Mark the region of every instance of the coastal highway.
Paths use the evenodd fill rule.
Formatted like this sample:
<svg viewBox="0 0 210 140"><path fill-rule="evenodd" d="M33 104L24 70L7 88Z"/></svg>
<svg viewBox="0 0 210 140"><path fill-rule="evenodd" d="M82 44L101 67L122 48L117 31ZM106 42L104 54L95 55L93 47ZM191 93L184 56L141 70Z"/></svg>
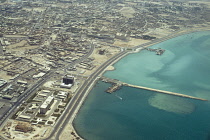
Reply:
<svg viewBox="0 0 210 140"><path fill-rule="evenodd" d="M3 115L0 119L0 128L4 126L4 125L7 120L7 119L11 118L12 115L18 110L18 106L20 106L21 105L23 101L27 100L34 91L36 90L48 80L51 76L52 75L53 75L56 70L57 70L59 69L54 69L52 70L43 77L35 84L31 87L30 87L21 95L16 103L14 103L14 105L10 108L8 112ZM86 59L92 54L94 50L94 46L92 45L90 45L90 49L88 53L79 59L71 63L66 67L65 68L65 69L70 66L74 66L76 64L81 62Z"/></svg>
<svg viewBox="0 0 210 140"><path fill-rule="evenodd" d="M45 140L54 139L58 140L60 135L65 127L68 123L70 119L73 115L74 114L76 109L77 109L78 105L82 100L85 94L88 90L89 89L91 84L96 80L98 76L104 72L105 68L112 64L115 61L129 52L127 51L122 51L107 61L97 69L94 73L89 76L83 84L78 90L75 94L75 95L71 100L67 106L64 113L60 117L56 124L55 123L54 129L49 137L45 138Z"/></svg>
<svg viewBox="0 0 210 140"><path fill-rule="evenodd" d="M153 45L157 44L170 39L177 37L182 35L187 34L194 32L202 31L204 30L206 31L210 29L198 29L200 28L196 29L195 27L195 30L189 29L191 30L182 30L174 32L171 34L167 36L157 39L151 41L137 46L135 47L134 48L134 49L143 48Z"/></svg>
<svg viewBox="0 0 210 140"><path fill-rule="evenodd" d="M85 94L90 87L90 86L104 70L104 69L110 65L118 59L123 56L127 53L129 52L127 51L123 51L113 57L107 61L97 69L94 73L89 76L83 84L78 90L75 94L75 95L71 100L67 106L64 112L60 117L56 123L53 130L50 135L49 137L45 138L45 140L54 139L59 140L59 138L63 130L68 123L71 117L73 117L73 113L74 115L76 108L77 110L78 105L82 100ZM160 38L162 39L155 40L141 45L135 47L135 49L142 48L143 48L146 46L151 45L155 43L161 42L167 39L163 38ZM168 38L167 36L166 38Z"/></svg>
<svg viewBox="0 0 210 140"><path fill-rule="evenodd" d="M54 139L59 139L59 137L63 129L68 123L70 118L72 117L75 110L80 102L81 102L84 95L88 89L89 87L95 80L98 76L100 74L104 71L104 69L115 61L119 58L129 52L125 51L123 51L118 54L110 59L98 68L95 73L92 74L84 83L81 88L79 88L75 95L69 103L66 108L64 112L60 117L56 123L53 130L51 134L46 140L52 139L54 136ZM17 107L25 100L30 97L31 94L39 87L53 74L55 70L53 70L47 74L38 82L24 93L24 96L21 97L19 101L14 104L11 108L4 116L1 120L0 123L2 127L8 118L10 118L15 111L17 111ZM149 42L135 47L135 49L140 48L158 43L159 43L168 39L184 34L186 34L186 32L184 33L175 33L166 37L165 37ZM94 49L93 45L91 45L90 51L85 55L81 58L69 64L65 69L78 63L79 63L90 56L92 53Z"/></svg>
<svg viewBox="0 0 210 140"><path fill-rule="evenodd" d="M99 75L103 73L104 69L110 65L115 61L126 54L130 52L127 51L123 51L121 52L107 61L102 65L92 74L86 80L83 84L78 90L75 94L75 95L69 103L66 108L65 111L59 119L54 127L54 130L52 131L50 136L45 139L46 140L54 139L59 140L59 138L63 130L73 116L73 115L79 104L82 100L86 92L90 92L87 90L90 88L91 84L93 84ZM142 49L148 46L150 46L164 41L181 35L192 32L194 31L189 31L187 32L176 32L168 36L158 39L156 39L147 43L134 47L134 49L138 49L140 48Z"/></svg>

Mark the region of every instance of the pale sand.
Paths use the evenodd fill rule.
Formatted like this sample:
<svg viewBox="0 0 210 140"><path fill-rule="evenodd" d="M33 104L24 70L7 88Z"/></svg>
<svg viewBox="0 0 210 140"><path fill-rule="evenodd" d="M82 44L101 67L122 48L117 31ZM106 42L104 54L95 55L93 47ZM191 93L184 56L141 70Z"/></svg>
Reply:
<svg viewBox="0 0 210 140"><path fill-rule="evenodd" d="M33 127L34 131L26 133L21 132L19 131L15 131L15 126L21 121L12 120L10 119L5 126L6 131L7 129L8 134L3 131L0 132L0 135L7 139L24 140L39 140L44 138L43 136L48 134L50 129L50 126L34 125L30 125ZM10 134L11 138L6 137Z"/></svg>
<svg viewBox="0 0 210 140"><path fill-rule="evenodd" d="M145 43L150 42L150 40L146 40L140 39L130 38L130 40L126 42L127 41L117 40L115 41L113 45L116 46L129 48L130 47L134 47Z"/></svg>
<svg viewBox="0 0 210 140"><path fill-rule="evenodd" d="M2 71L1 69L0 74L0 79L3 79L9 81L10 78L11 80L12 76L7 75L7 72L6 71Z"/></svg>
<svg viewBox="0 0 210 140"><path fill-rule="evenodd" d="M145 35L149 35L157 38L161 38L166 36L174 32L170 29L168 29L164 27L161 28L151 29L147 32L146 31Z"/></svg>
<svg viewBox="0 0 210 140"><path fill-rule="evenodd" d="M134 15L135 11L132 7L124 7L118 11L124 16L128 18L133 18L133 13Z"/></svg>
<svg viewBox="0 0 210 140"><path fill-rule="evenodd" d="M174 108L172 103L170 107L171 108L165 108L162 104L162 102L160 103L155 102L158 100L159 101L160 96L162 96L161 94L159 95L158 93L158 97L153 97L155 98L150 99L150 101L149 101L151 105L160 109L166 110L171 112L180 113L191 113L194 109L194 107L187 103L180 101L180 103L184 104L186 106L184 110L180 109L179 106L175 106ZM74 130L72 126L72 124L68 124L65 128L61 135L60 139L63 140L64 140L68 137L69 140L73 140L74 139L70 133ZM95 57L95 58L97 61L94 62L102 62L107 60L111 57L108 58L104 56L99 56L95 50L91 57ZM192 30L183 30L179 32L178 33L178 34L183 33L188 33L194 31ZM195 29L197 30L204 31L202 30L207 30L207 28L198 28L200 29ZM145 46L146 47L152 46L152 45L160 43L161 42L156 42L156 43ZM111 69L112 71L113 67L112 66L106 69L110 70L108 69ZM138 52L142 49L139 49L135 52ZM93 70L90 73L95 71ZM120 60L115 60L117 61L121 60L119 59ZM72 121L74 118L73 116ZM98 58L99 60L97 60ZM107 59L104 59L105 58ZM76 113L75 114L76 116Z"/></svg>
<svg viewBox="0 0 210 140"><path fill-rule="evenodd" d="M79 137L75 131L72 125L70 124L68 124L67 126L66 124L65 131L63 131L60 137L59 136L60 140L66 140L67 137L68 139L69 140L76 140L77 137ZM73 131L74 135L70 133L72 133Z"/></svg>
<svg viewBox="0 0 210 140"><path fill-rule="evenodd" d="M205 4L205 6L208 6L206 7L210 8L210 2L204 1L190 1L187 3L192 3Z"/></svg>
<svg viewBox="0 0 210 140"><path fill-rule="evenodd" d="M114 66L111 66L111 65L107 67L106 70L111 71L115 70Z"/></svg>
<svg viewBox="0 0 210 140"><path fill-rule="evenodd" d="M48 63L47 59L41 55L39 54L31 56L29 56L25 57L29 59L30 59L35 62L45 66L49 66L47 65L51 63L51 62Z"/></svg>
<svg viewBox="0 0 210 140"><path fill-rule="evenodd" d="M56 81L47 81L46 84L45 82L43 86L48 88L52 88Z"/></svg>
<svg viewBox="0 0 210 140"><path fill-rule="evenodd" d="M21 35L17 35L19 34L15 35L4 35L4 37L25 37L27 36ZM9 18L12 19L17 19L15 18Z"/></svg>
<svg viewBox="0 0 210 140"><path fill-rule="evenodd" d="M6 47L7 52L12 52L10 53L17 55L15 56L24 57L26 56L25 51L29 50L30 49L34 49L40 46L32 46L28 44L26 40L23 40L19 42L11 45L7 46Z"/></svg>
<svg viewBox="0 0 210 140"><path fill-rule="evenodd" d="M18 43L13 44L6 47L6 49L12 49L12 50L16 49L20 47L24 47L27 43L27 42L28 41L25 40L21 41Z"/></svg>
<svg viewBox="0 0 210 140"><path fill-rule="evenodd" d="M186 100L185 99L172 96L168 96L163 94L155 94L154 96L150 97L148 101L150 105L156 108L170 112L172 112L180 114L189 114L193 112L195 108L195 106L191 103Z"/></svg>
<svg viewBox="0 0 210 140"><path fill-rule="evenodd" d="M46 10L46 8L44 7L39 7L37 8L33 8L34 11L42 12Z"/></svg>
<svg viewBox="0 0 210 140"><path fill-rule="evenodd" d="M91 70L85 70L84 74L82 75L87 76L91 74L100 66L109 59L113 56L120 52L119 48L111 47L108 46L104 46L100 48L96 48L90 57L90 58L92 57L96 59L92 62L95 67ZM103 55L101 55L97 52L102 49L105 49L106 51L107 52Z"/></svg>

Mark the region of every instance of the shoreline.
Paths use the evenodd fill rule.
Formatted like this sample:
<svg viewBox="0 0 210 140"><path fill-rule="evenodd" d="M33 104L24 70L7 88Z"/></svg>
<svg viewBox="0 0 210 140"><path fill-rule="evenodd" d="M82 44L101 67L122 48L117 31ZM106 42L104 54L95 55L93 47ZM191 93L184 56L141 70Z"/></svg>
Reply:
<svg viewBox="0 0 210 140"><path fill-rule="evenodd" d="M111 66L115 69L113 65L114 64L129 54L135 53L139 53L142 50L148 47L150 47L156 44L158 44L160 43L168 40L179 36L196 32L209 31L210 31L210 29L208 28L194 28L196 29L184 30L180 31L175 33L173 33L169 35L164 37L157 40L154 40L144 44L142 44L136 47L131 48L135 50L129 51L114 61L105 69L100 73L100 77L101 76L107 71L109 71L108 67ZM69 122L72 127L74 131L80 138L81 139L83 140L85 138L83 137L78 134L78 130L76 130L74 126L75 124L73 122L80 110L80 109L83 105L83 104L89 93L95 85L98 80L99 79L95 79L94 81L89 88L88 91L86 91L85 95L82 100L80 104L77 108L75 112L74 111L74 116L71 120L71 122Z"/></svg>
<svg viewBox="0 0 210 140"><path fill-rule="evenodd" d="M128 52L124 55L120 57L120 58L116 60L105 69L104 70L100 75L102 75L107 71L111 71L108 69L106 69L110 66L112 66L114 71L115 67L112 65L114 64L121 60L123 58L130 54L134 53L138 53L142 50L148 47L151 47L152 46L168 40L169 40L173 38L187 34L193 33L195 32L210 31L210 29L209 28L205 29L207 28L199 28L200 30L195 29L197 30L190 29L192 30L188 31L189 30L183 30L179 32L175 33L173 33L165 37L161 38L160 39L151 41L147 43L142 44L136 47L131 48L135 50Z"/></svg>

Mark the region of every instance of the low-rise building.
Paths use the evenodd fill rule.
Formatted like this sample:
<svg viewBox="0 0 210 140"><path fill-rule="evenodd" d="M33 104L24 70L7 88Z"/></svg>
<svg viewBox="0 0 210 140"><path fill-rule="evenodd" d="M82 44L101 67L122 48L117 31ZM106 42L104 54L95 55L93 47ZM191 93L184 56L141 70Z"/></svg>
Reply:
<svg viewBox="0 0 210 140"><path fill-rule="evenodd" d="M18 80L17 83L18 84L22 84L27 85L27 81Z"/></svg>
<svg viewBox="0 0 210 140"><path fill-rule="evenodd" d="M43 103L40 107L40 112L41 114L45 114L49 109L53 103L54 101L54 97L53 96L49 96Z"/></svg>
<svg viewBox="0 0 210 140"><path fill-rule="evenodd" d="M3 95L3 99L11 100L13 97L12 95Z"/></svg>
<svg viewBox="0 0 210 140"><path fill-rule="evenodd" d="M67 98L68 98L69 93L67 92L60 91L57 95L58 98L63 100Z"/></svg>
<svg viewBox="0 0 210 140"><path fill-rule="evenodd" d="M2 87L7 84L7 81L3 79L0 79L0 87Z"/></svg>

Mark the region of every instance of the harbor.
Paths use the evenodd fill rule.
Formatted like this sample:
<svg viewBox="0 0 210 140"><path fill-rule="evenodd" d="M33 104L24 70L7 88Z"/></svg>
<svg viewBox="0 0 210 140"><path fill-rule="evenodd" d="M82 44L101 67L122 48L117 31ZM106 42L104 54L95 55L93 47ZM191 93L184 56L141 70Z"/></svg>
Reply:
<svg viewBox="0 0 210 140"><path fill-rule="evenodd" d="M160 48L156 49L148 48L144 48L149 51L156 52L156 55L162 55L165 51L165 50Z"/></svg>
<svg viewBox="0 0 210 140"><path fill-rule="evenodd" d="M114 84L106 90L106 92L111 94L112 93L120 89L122 85L123 84Z"/></svg>
<svg viewBox="0 0 210 140"><path fill-rule="evenodd" d="M102 81L107 83L111 83L111 85L106 91L106 92L111 94L112 93L120 89L123 84L123 83L116 79L112 79L105 77L101 77L100 80L102 80Z"/></svg>
<svg viewBox="0 0 210 140"><path fill-rule="evenodd" d="M111 94L111 93L115 92L121 88L123 86L128 86L130 87L142 89L156 92L160 93L167 94L175 96L179 96L180 97L194 99L196 100L207 101L207 99L196 97L192 96L179 93L172 92L163 90L156 89L142 86L134 85L122 82L116 79L112 79L105 77L101 77L100 80L104 81L102 82L110 83L111 85L106 91L106 92Z"/></svg>
<svg viewBox="0 0 210 140"><path fill-rule="evenodd" d="M116 136L116 139L120 139L124 140L129 139L142 139L142 137L148 140L158 139L162 139L199 140L206 140L208 136L210 126L207 122L209 121L209 102L176 95L170 96L169 94L152 91L149 89L140 89L143 87L130 87L129 85L125 85L111 94L105 92L108 88L112 86L112 83L106 83L99 80L91 92L75 121L77 125L76 128L80 135L84 136L88 139L94 139L96 135L101 136L99 140L111 139ZM151 46L148 48L161 48L167 50L161 57L154 52L143 50L139 53L134 53L125 57L118 62L113 64L114 70L106 72L102 75L111 79L117 79L119 84L120 82L157 89L198 97L210 100L208 93L209 75L207 74L209 70L209 64L208 57L202 58L196 55L204 56L202 52L210 51L208 47L199 49L202 43L197 44L197 34L182 36L177 39L167 40L167 43L161 43L157 45ZM96 128L100 128L100 132L95 132ZM188 39L194 43L186 44L189 43ZM110 126L112 126L113 130L109 130ZM182 49L186 47L186 51ZM192 53L196 51L200 53ZM90 137L90 132L93 133Z"/></svg>

